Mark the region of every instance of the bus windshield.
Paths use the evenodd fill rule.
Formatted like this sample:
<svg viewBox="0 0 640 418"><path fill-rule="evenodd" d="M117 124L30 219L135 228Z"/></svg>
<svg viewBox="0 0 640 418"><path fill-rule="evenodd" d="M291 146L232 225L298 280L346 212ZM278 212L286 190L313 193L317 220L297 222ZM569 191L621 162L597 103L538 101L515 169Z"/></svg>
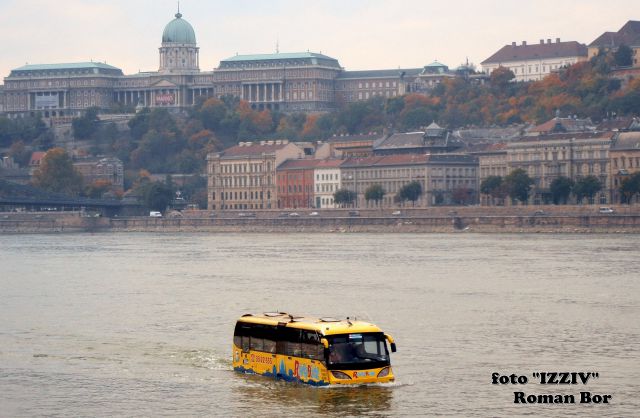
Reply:
<svg viewBox="0 0 640 418"><path fill-rule="evenodd" d="M359 333L355 334L347 334L328 336L329 346L329 356L327 360L327 365L331 368L343 368L358 369L382 367L389 364L389 355L386 344L386 341L383 333Z"/></svg>

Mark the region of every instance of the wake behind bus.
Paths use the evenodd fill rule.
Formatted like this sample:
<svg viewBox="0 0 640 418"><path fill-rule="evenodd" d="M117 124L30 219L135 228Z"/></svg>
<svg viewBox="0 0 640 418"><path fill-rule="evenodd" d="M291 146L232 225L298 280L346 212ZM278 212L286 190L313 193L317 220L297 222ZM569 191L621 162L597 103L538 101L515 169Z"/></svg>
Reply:
<svg viewBox="0 0 640 418"><path fill-rule="evenodd" d="M393 382L395 378L391 367L388 343L392 353L396 351L394 339L372 323L350 319L318 318L292 315L282 312L259 314L244 314L236 323L233 342L233 367L237 372L253 373L287 381L294 381L318 386L333 385L383 383Z"/></svg>

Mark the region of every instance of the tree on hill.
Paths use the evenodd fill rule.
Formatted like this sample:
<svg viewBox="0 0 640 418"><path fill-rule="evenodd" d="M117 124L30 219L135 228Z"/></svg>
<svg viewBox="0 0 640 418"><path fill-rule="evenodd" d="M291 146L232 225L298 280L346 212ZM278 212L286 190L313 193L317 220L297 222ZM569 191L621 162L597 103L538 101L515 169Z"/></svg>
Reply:
<svg viewBox="0 0 640 418"><path fill-rule="evenodd" d="M73 118L72 123L73 136L77 139L89 139L97 132L98 128L98 107L90 107L85 110L85 112L83 116L77 118Z"/></svg>
<svg viewBox="0 0 640 418"><path fill-rule="evenodd" d="M77 195L82 191L83 180L82 176L74 167L71 159L64 149L60 148L54 148L46 153L41 162L39 168L35 170L33 177L33 185L48 191L62 193L70 195Z"/></svg>
<svg viewBox="0 0 640 418"><path fill-rule="evenodd" d="M631 66L633 63L633 50L629 46L622 44L616 50L613 55L614 61L616 66L621 67Z"/></svg>

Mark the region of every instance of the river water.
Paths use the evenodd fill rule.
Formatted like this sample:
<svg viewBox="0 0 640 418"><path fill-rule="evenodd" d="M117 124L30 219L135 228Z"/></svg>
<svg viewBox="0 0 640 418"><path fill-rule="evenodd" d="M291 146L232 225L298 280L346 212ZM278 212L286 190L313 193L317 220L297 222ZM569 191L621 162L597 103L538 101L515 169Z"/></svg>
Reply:
<svg viewBox="0 0 640 418"><path fill-rule="evenodd" d="M331 234L165 234L112 233L102 234L1 235L0 240L0 416L230 416L244 417L297 416L512 416L516 415L569 416L638 416L640 405L640 261L637 235ZM230 354L234 322L242 313L272 311L370 319L395 337L399 350L391 357L397 382L391 385L348 388L315 388L232 372ZM598 372L600 376L584 385L539 385L531 374L539 371ZM515 390L531 394L575 394L576 405L513 404ZM492 385L492 373L526 375L528 385ZM580 404L580 391L613 395L609 404Z"/></svg>

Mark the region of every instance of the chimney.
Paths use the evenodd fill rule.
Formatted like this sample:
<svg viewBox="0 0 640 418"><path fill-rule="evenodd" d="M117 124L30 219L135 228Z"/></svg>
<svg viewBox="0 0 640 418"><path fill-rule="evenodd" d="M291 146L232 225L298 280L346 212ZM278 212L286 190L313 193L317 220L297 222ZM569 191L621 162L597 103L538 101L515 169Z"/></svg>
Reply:
<svg viewBox="0 0 640 418"><path fill-rule="evenodd" d="M522 45L525 46L527 45L527 42L526 41L522 41Z"/></svg>
<svg viewBox="0 0 640 418"><path fill-rule="evenodd" d="M540 44L544 44L544 39L540 39Z"/></svg>
<svg viewBox="0 0 640 418"><path fill-rule="evenodd" d="M551 44L551 39L547 39L547 44Z"/></svg>
<svg viewBox="0 0 640 418"><path fill-rule="evenodd" d="M512 46L516 46L516 42L512 42Z"/></svg>
<svg viewBox="0 0 640 418"><path fill-rule="evenodd" d="M556 43L560 43L560 38L556 38Z"/></svg>

